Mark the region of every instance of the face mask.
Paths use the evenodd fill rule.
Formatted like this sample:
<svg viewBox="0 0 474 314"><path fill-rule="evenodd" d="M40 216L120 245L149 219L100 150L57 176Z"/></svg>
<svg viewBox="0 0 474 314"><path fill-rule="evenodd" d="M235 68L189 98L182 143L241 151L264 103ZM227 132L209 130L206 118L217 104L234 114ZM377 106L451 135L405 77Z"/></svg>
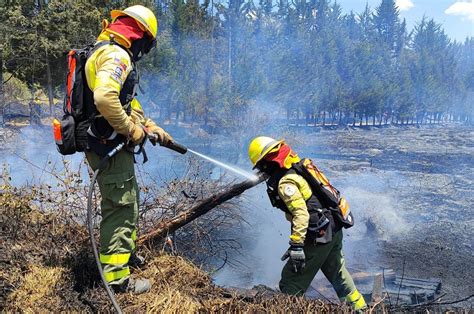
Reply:
<svg viewBox="0 0 474 314"><path fill-rule="evenodd" d="M132 57L135 62L140 60L143 56L151 51L156 45L156 39L152 39L150 36L146 35L143 38L133 41L130 50L132 53Z"/></svg>
<svg viewBox="0 0 474 314"><path fill-rule="evenodd" d="M260 171L271 175L273 173L279 169L280 169L279 165L277 163L269 161L262 161L257 164L256 168Z"/></svg>

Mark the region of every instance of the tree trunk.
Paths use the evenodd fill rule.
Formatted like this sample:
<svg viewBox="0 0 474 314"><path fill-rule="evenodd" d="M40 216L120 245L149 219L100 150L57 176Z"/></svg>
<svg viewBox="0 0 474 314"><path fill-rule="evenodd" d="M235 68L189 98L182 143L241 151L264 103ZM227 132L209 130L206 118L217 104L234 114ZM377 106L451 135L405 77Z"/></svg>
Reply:
<svg viewBox="0 0 474 314"><path fill-rule="evenodd" d="M234 20L233 13L229 13L231 14L229 21L228 40L228 80L229 83L228 88L229 97L232 97L233 91L233 73L232 71L233 67L234 39L233 32Z"/></svg>
<svg viewBox="0 0 474 314"><path fill-rule="evenodd" d="M4 121L5 101L3 83L3 46L0 46L1 50L0 48L0 114L1 116L0 125L3 125L5 121Z"/></svg>
<svg viewBox="0 0 474 314"><path fill-rule="evenodd" d="M49 113L51 117L53 114L54 99L53 92L52 80L50 64L49 59L48 51L46 50L46 67L47 81L48 91L49 109Z"/></svg>
<svg viewBox="0 0 474 314"><path fill-rule="evenodd" d="M248 180L231 186L225 190L201 201L191 208L178 214L178 215L168 220L159 222L151 229L152 231L141 236L138 240L138 244L141 244L155 240L160 239L182 227L199 217L205 214L219 205L241 194L245 191L264 181L266 178L263 174L256 181Z"/></svg>
<svg viewBox="0 0 474 314"><path fill-rule="evenodd" d="M184 109L183 112L183 122L187 122L188 120L188 110Z"/></svg>

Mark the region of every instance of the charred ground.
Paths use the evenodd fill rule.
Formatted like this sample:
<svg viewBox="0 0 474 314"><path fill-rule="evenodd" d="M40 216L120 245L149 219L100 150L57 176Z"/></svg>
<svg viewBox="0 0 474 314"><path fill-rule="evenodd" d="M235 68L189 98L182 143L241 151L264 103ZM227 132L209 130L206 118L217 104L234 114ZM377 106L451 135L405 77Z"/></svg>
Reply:
<svg viewBox="0 0 474 314"><path fill-rule="evenodd" d="M389 268L410 277L439 278L443 281L443 301L458 300L474 292L472 262L473 231L471 205L474 201L474 179L472 171L474 151L472 127L459 126L392 127L367 129L325 130L304 134L287 131L285 137L296 146L301 156L314 158L348 197L358 220L357 226L347 232L346 242L349 266L355 269L370 270ZM2 236L2 290L1 307L7 310L72 310L103 311L111 308L101 287L85 231L74 211L83 207L84 187L79 176L73 175L72 180L82 187L73 202L69 200L72 190L59 195L50 193L52 187L25 186L18 188L3 185L0 197ZM214 285L210 276L184 258L163 253L161 246L144 249L149 261L147 268L135 272L152 278L155 284L152 296L136 297L128 295L120 296L119 301L127 311L143 312L152 310L241 311L293 309L297 311L348 310L321 302L278 296L270 298L244 298ZM158 198L162 208L175 206L178 202L189 203L194 200L183 199L181 190L175 188L168 199L149 197L142 208L150 209ZM186 190L195 186L204 186L203 181L185 181L181 187ZM206 235L187 230L187 234L198 240ZM472 308L471 300L460 304L465 308ZM236 216L232 211L227 211L232 219L249 218ZM218 221L225 222L229 216L214 217ZM237 254L247 254L245 244ZM209 190L201 190L197 195L208 195ZM13 143L19 143L25 140L20 136ZM197 230L202 230L202 224L196 223ZM11 147L6 147L3 152L11 151ZM385 196L389 197L388 203L383 202ZM72 202L78 206L72 211ZM167 187L173 187L176 183L171 182ZM13 134L18 135L21 131L15 130ZM157 192L164 187L156 187Z"/></svg>
<svg viewBox="0 0 474 314"><path fill-rule="evenodd" d="M460 125L447 126L403 127L391 127L371 130L355 129L340 131L324 132L314 137L316 146L322 148L322 160L350 191L350 186L362 186L361 190L367 191L376 190L390 196L389 210L393 216L387 213L383 203L378 203L378 197L364 199L352 208L365 224L369 218L374 220L377 227L373 230L366 231L364 238L351 234L356 240L353 245L362 250L354 257L353 267L372 268L391 268L410 277L431 278L440 278L443 283L443 293L447 293L444 299L456 300L471 295L474 290L474 270L471 266L474 260L473 249L474 229L472 207L474 200L474 174L472 170L474 163L474 128ZM368 174L370 179L358 183L357 178L364 174ZM472 307L472 303L466 302L463 306ZM358 199L357 192L349 196ZM372 185L379 185L373 189L366 187ZM317 161L319 153L315 151Z"/></svg>

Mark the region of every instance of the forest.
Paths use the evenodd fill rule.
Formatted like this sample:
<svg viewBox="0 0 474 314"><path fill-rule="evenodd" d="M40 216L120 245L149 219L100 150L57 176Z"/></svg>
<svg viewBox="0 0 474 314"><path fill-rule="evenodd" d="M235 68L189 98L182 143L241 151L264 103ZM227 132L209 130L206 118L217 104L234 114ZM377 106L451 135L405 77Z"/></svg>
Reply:
<svg viewBox="0 0 474 314"><path fill-rule="evenodd" d="M0 5L0 71L0 109L5 115L18 105L41 104L43 115L54 114L61 107L66 67L65 53L72 48L79 48L94 42L100 30L102 19L109 18L110 10L138 3L146 5L156 13L159 23L158 47L140 62L141 90L139 98L149 114L159 121L192 122L219 127L238 127L242 117L263 107L271 108L281 122L311 125L339 124L348 125L399 123L431 123L450 120L472 123L474 116L474 38L468 38L463 42L452 41L446 34L441 24L425 16L412 29L408 29L406 21L402 19L394 0L382 0L374 9L367 5L364 11L344 14L337 1L323 0L255 0L149 0L145 1L77 0L41 0L15 1L3 0Z"/></svg>

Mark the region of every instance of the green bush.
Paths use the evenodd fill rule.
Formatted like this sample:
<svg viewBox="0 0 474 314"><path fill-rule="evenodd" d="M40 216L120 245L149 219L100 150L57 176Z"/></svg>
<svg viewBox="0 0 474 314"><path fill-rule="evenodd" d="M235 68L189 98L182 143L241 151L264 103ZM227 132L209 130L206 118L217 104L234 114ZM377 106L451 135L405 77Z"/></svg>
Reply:
<svg viewBox="0 0 474 314"><path fill-rule="evenodd" d="M26 83L18 79L10 73L4 73L3 76L4 85L3 87L4 89L5 105L12 103L28 104L31 97L29 89Z"/></svg>

